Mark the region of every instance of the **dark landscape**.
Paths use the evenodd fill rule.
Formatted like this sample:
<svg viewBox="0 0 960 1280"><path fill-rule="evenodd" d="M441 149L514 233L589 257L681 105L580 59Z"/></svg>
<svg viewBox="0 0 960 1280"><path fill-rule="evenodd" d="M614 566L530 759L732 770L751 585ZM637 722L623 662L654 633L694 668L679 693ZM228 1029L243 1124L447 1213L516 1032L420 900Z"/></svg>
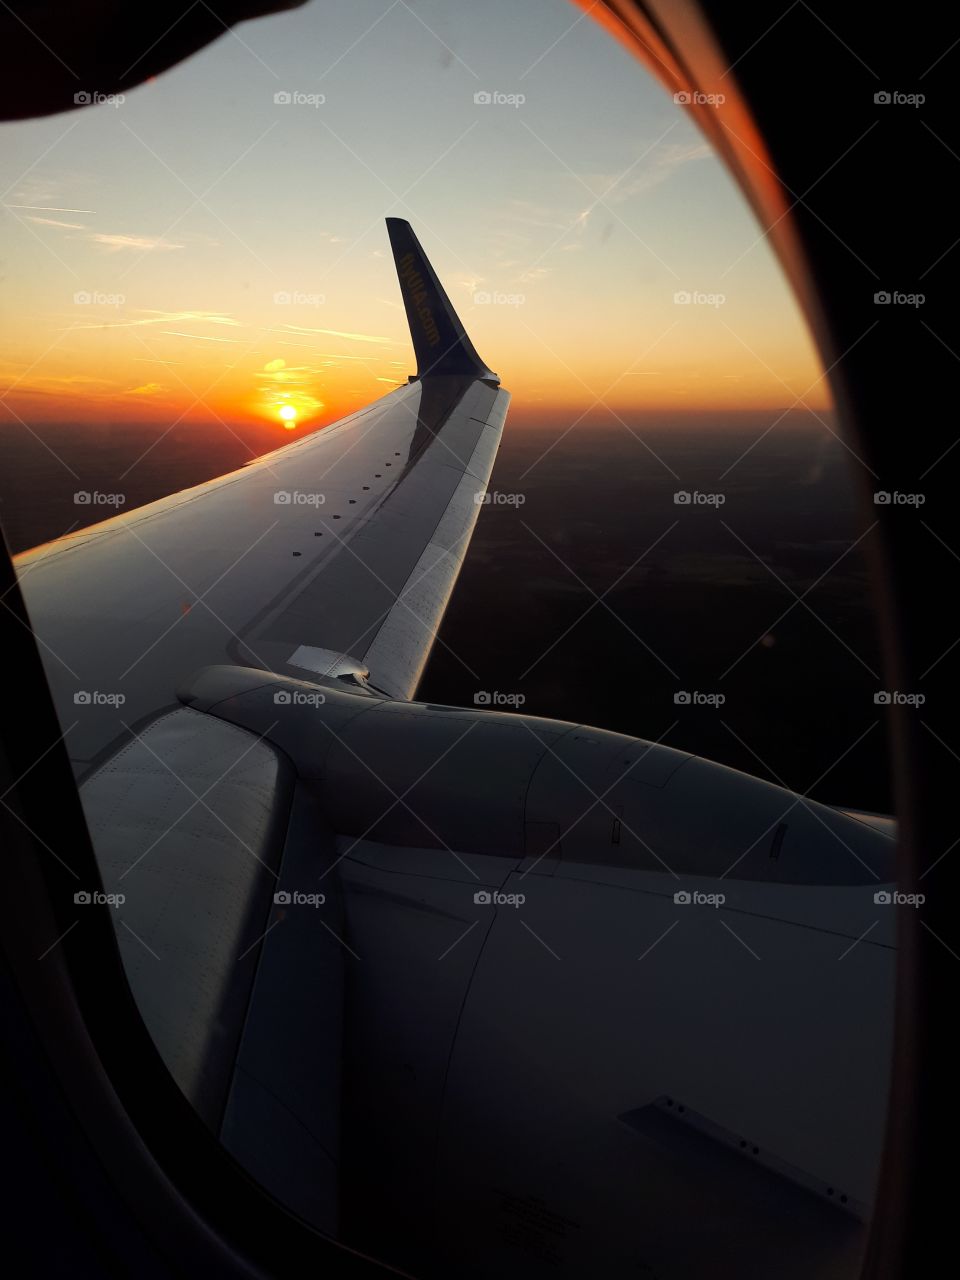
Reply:
<svg viewBox="0 0 960 1280"><path fill-rule="evenodd" d="M873 695L884 687L873 623L861 518L853 501L855 458L816 418L790 413L764 436L778 413L651 414L621 422L542 423L515 412L510 415L490 486L495 498L482 508L470 550L420 690L423 701L473 705L477 693L488 693L509 711L522 696L524 712L566 719L655 740L746 770L828 803L880 812L891 811L884 725ZM114 512L73 503L75 491L122 492L126 510L227 471L289 439L273 426L178 425L24 426L14 420L0 431L2 526L15 553ZM678 491L724 499L676 503ZM695 694L724 697L698 703Z"/></svg>

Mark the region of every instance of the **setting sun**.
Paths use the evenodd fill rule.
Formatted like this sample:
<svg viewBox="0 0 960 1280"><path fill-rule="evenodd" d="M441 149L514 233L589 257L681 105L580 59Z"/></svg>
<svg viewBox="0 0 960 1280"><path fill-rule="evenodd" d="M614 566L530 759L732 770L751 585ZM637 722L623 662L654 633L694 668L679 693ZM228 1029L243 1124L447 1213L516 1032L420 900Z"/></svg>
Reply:
<svg viewBox="0 0 960 1280"><path fill-rule="evenodd" d="M297 410L291 405L285 404L280 407L279 412L280 418L289 423L293 422L297 415Z"/></svg>

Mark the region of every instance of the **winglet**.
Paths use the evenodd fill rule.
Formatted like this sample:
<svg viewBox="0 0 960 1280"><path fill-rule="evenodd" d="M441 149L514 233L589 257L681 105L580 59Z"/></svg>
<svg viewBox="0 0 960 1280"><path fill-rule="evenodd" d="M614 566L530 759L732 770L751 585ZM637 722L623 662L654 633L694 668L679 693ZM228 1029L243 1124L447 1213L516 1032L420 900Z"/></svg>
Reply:
<svg viewBox="0 0 960 1280"><path fill-rule="evenodd" d="M417 362L417 376L421 378L440 375L469 376L499 382L499 378L482 361L472 344L409 223L403 219L387 218L386 222Z"/></svg>

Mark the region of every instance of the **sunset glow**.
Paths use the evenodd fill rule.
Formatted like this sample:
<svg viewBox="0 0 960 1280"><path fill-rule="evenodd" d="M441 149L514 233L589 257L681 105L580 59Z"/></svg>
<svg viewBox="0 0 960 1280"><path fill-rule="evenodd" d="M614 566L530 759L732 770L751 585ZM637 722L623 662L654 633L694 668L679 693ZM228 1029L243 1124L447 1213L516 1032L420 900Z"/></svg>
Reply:
<svg viewBox="0 0 960 1280"><path fill-rule="evenodd" d="M309 430L332 421L403 384L415 367L382 219L387 213L410 218L478 350L513 393L513 421L553 415L561 427L602 414L626 420L669 411L827 409L831 401L813 346L773 255L738 191L691 120L631 57L590 21L571 26L568 6L543 0L531 17L504 3L495 22L469 9L426 4L423 19L461 53L452 62L401 5L386 15L365 3L334 10L310 6L247 30L248 45L225 39L111 106L5 127L2 224L8 265L0 337L0 424L269 423ZM518 106L487 104L477 89L489 80L513 89ZM315 55L321 29L329 67L318 74ZM569 85L593 84L590 111ZM426 94L435 108L426 120L419 106ZM555 23L556 47L543 34Z"/></svg>

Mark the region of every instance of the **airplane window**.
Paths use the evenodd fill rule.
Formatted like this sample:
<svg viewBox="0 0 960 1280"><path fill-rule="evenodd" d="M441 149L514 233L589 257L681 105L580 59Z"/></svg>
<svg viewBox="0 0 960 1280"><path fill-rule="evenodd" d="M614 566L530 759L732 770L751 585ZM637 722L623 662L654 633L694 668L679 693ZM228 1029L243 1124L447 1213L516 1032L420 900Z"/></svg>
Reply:
<svg viewBox="0 0 960 1280"><path fill-rule="evenodd" d="M881 712L898 693L884 690L864 562L872 528L854 503L854 483L871 479L843 430L797 302L741 193L686 111L592 20L563 3L460 5L365 0L309 6L239 27L174 69L120 96L82 85L79 111L4 127L5 308L0 379L1 509L101 866L102 885L77 885L77 917L106 902L143 1018L178 1084L225 1146L269 1192L322 1232L417 1276L708 1276L719 1249L738 1277L856 1276L880 1157L888 1086L895 959L892 804Z"/></svg>

